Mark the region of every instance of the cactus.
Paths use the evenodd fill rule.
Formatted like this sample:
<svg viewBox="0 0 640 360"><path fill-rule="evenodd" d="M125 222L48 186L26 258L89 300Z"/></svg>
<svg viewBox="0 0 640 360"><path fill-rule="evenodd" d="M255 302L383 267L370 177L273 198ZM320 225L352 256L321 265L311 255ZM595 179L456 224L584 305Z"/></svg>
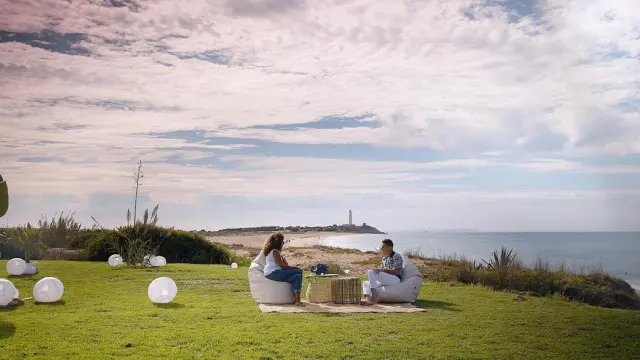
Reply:
<svg viewBox="0 0 640 360"><path fill-rule="evenodd" d="M8 209L9 203L9 199L7 183L4 180L0 174L0 217L4 216L6 213Z"/></svg>

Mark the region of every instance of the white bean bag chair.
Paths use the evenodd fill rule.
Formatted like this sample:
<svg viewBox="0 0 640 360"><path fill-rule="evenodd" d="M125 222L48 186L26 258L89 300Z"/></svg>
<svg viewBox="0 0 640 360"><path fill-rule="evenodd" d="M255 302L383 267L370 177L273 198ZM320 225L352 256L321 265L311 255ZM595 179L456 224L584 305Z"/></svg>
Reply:
<svg viewBox="0 0 640 360"><path fill-rule="evenodd" d="M379 287L377 291L379 295L379 302L386 303L414 303L416 300L420 291L422 283L422 276L420 271L417 267L406 255L402 255L403 261L403 269L401 274L402 280L400 283L392 285Z"/></svg>
<svg viewBox="0 0 640 360"><path fill-rule="evenodd" d="M265 255L261 252L253 261L250 266L248 273L250 290L253 300L262 304L292 304L293 300L292 285L286 282L279 282L271 280L265 277L263 270L266 263Z"/></svg>

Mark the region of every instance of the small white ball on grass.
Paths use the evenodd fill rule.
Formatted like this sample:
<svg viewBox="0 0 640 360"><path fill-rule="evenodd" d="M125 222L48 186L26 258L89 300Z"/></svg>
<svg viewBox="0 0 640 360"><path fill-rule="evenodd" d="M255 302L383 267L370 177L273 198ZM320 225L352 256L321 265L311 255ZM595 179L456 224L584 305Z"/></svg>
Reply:
<svg viewBox="0 0 640 360"><path fill-rule="evenodd" d="M6 269L9 274L14 276L23 275L27 267L26 263L23 259L19 258L14 258L10 260L9 260L6 265Z"/></svg>
<svg viewBox="0 0 640 360"><path fill-rule="evenodd" d="M118 254L113 254L115 255L111 255L108 259L108 263L110 267L118 267L122 265L123 263L123 258Z"/></svg>
<svg viewBox="0 0 640 360"><path fill-rule="evenodd" d="M151 259L151 265L155 267L162 267L166 265L167 263L166 259L162 256L156 256L152 258Z"/></svg>
<svg viewBox="0 0 640 360"><path fill-rule="evenodd" d="M149 267L153 266L153 260L154 256L149 254L150 255L145 255L143 259L143 266L145 267Z"/></svg>
<svg viewBox="0 0 640 360"><path fill-rule="evenodd" d="M59 301L61 299L64 292L64 287L62 282L58 279L54 277L45 277L37 282L34 287L33 291L33 295L36 302L47 303L51 303Z"/></svg>
<svg viewBox="0 0 640 360"><path fill-rule="evenodd" d="M150 300L154 303L164 304L173 301L177 294L177 286L175 282L171 279L167 277L161 277L157 278L151 282L148 288L148 296Z"/></svg>
<svg viewBox="0 0 640 360"><path fill-rule="evenodd" d="M10 281L6 279L0 279L0 306L5 306L9 304L14 298L16 291L14 284Z"/></svg>
<svg viewBox="0 0 640 360"><path fill-rule="evenodd" d="M238 268L238 264L234 262L234 263L231 264L231 268L235 269Z"/></svg>
<svg viewBox="0 0 640 360"><path fill-rule="evenodd" d="M37 273L37 267L35 263L30 262L26 264L26 268L23 274L26 275L33 275Z"/></svg>

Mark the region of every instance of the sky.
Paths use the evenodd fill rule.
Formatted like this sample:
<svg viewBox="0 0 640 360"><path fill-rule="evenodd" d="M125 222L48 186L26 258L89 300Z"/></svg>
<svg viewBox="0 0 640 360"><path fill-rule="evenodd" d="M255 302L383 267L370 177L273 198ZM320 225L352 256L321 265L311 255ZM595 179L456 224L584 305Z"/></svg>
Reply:
<svg viewBox="0 0 640 360"><path fill-rule="evenodd" d="M134 174L138 161L144 162L138 210L159 205L160 224L187 229L214 229L243 226L344 224L352 208L355 224L365 222L382 230L471 228L494 231L640 231L640 2L636 0L123 0L0 0L0 147L0 172L10 186L10 210L1 221L15 225L72 210L85 226L92 226L91 215L108 228L126 223L126 208L134 208Z"/></svg>

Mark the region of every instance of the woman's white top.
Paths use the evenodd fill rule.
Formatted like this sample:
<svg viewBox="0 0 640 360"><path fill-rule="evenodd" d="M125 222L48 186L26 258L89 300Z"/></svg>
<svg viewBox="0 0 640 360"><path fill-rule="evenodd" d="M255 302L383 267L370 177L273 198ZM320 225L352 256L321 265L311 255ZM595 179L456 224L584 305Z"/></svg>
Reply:
<svg viewBox="0 0 640 360"><path fill-rule="evenodd" d="M277 264L274 257L274 251L278 251L274 249L270 253L266 255L266 264L264 268L264 275L267 276L273 272L281 269Z"/></svg>

